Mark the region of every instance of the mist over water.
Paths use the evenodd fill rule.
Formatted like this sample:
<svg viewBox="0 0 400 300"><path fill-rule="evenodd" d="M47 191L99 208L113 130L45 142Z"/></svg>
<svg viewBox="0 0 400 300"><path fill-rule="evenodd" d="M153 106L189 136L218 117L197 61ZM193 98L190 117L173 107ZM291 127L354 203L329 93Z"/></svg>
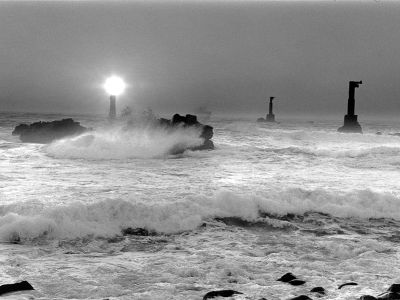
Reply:
<svg viewBox="0 0 400 300"><path fill-rule="evenodd" d="M181 128L172 132L159 128L140 126L128 128L125 124L108 127L101 120L80 118L81 124L95 129L80 136L63 139L46 145L20 143L17 138L10 135L13 127L25 117L21 115L3 115L0 130L0 198L0 276L3 283L27 279L37 290L37 299L105 299L200 299L209 290L230 288L246 293L236 299L285 299L308 292L314 286L323 285L329 292L328 299L353 299L367 293L377 295L400 278L398 256L400 213L398 209L400 202L399 172L400 137L388 135L400 131L400 123L383 124L374 122L362 124L365 134L343 134L335 132L341 122L284 122L272 125L245 121L214 118L208 123L214 127L215 151L188 151L178 155L167 154L177 145L195 146L202 142L197 131ZM308 281L305 287L293 287L276 282L277 278L290 271ZM151 232L150 236L122 236L122 230L127 228L145 228ZM360 286L338 291L336 286L346 281L356 281Z"/></svg>
<svg viewBox="0 0 400 300"><path fill-rule="evenodd" d="M110 128L105 128L91 132L86 133L77 137L67 138L53 142L46 149L47 153L57 158L73 158L96 159L117 159L140 158L158 158L166 156L175 149L194 147L201 145L204 140L198 137L201 133L199 129L193 128L185 128L181 127L174 130L169 130L163 127L142 124L137 127L128 127L125 125L117 125Z"/></svg>

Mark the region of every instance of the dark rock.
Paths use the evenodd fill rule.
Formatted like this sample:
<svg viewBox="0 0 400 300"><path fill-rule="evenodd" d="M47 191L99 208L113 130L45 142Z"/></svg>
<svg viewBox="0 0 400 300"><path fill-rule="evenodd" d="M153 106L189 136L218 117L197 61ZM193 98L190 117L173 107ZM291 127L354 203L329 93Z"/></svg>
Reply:
<svg viewBox="0 0 400 300"><path fill-rule="evenodd" d="M378 299L370 295L364 295L360 297L359 300L376 300Z"/></svg>
<svg viewBox="0 0 400 300"><path fill-rule="evenodd" d="M302 280L296 279L294 279L288 282L290 285L297 286L305 284L306 282Z"/></svg>
<svg viewBox="0 0 400 300"><path fill-rule="evenodd" d="M213 134L213 127L208 125L204 125L197 121L197 116L188 114L186 116L182 116L176 113L171 120L166 119L162 118L157 120L158 125L163 126L169 129L173 129L179 126L188 127L193 127L201 129L200 137L204 140L202 145L194 147L189 148L189 150L195 151L200 150L210 150L214 149L214 145L212 140ZM170 150L171 154L178 154L183 152L188 149L181 148L178 144L177 146Z"/></svg>
<svg viewBox="0 0 400 300"><path fill-rule="evenodd" d="M122 232L123 235L130 235L145 236L149 236L150 234L151 233L147 230L143 228L131 228L129 227L122 230Z"/></svg>
<svg viewBox="0 0 400 300"><path fill-rule="evenodd" d="M19 135L19 137L22 142L39 143L49 143L54 140L63 138L67 136L78 135L88 130L86 127L81 126L79 122L75 122L73 119L70 118L66 119L58 120L47 122L35 122L29 125L25 124L21 124L15 127L14 131L11 133L14 135Z"/></svg>
<svg viewBox="0 0 400 300"><path fill-rule="evenodd" d="M0 285L0 295L2 295L8 293L20 291L29 290L34 290L34 288L26 281L22 281L22 282L11 284Z"/></svg>
<svg viewBox="0 0 400 300"><path fill-rule="evenodd" d="M389 135L396 136L400 136L400 133L389 133Z"/></svg>
<svg viewBox="0 0 400 300"><path fill-rule="evenodd" d="M232 290L220 290L218 291L214 291L208 292L208 293L204 295L203 300L210 299L216 297L230 297L236 294L243 294L243 293Z"/></svg>
<svg viewBox="0 0 400 300"><path fill-rule="evenodd" d="M292 280L297 279L292 273L287 273L285 274L280 278L276 280L278 281L287 282L288 282Z"/></svg>
<svg viewBox="0 0 400 300"><path fill-rule="evenodd" d="M312 300L311 298L305 295L301 295L290 299L291 300Z"/></svg>
<svg viewBox="0 0 400 300"><path fill-rule="evenodd" d="M388 291L391 292L396 293L400 293L400 284L393 284L389 287Z"/></svg>
<svg viewBox="0 0 400 300"><path fill-rule="evenodd" d="M376 131L376 135L382 135L382 132L378 131L377 133Z"/></svg>
<svg viewBox="0 0 400 300"><path fill-rule="evenodd" d="M352 286L359 285L357 283L353 282L348 282L350 283L345 283L340 285L338 288L339 289L343 288L345 286Z"/></svg>
<svg viewBox="0 0 400 300"><path fill-rule="evenodd" d="M310 292L317 293L323 295L327 294L326 293L325 289L322 287L315 287L311 289Z"/></svg>
<svg viewBox="0 0 400 300"><path fill-rule="evenodd" d="M398 300L400 299L400 295L399 293L389 292L387 293L386 293L382 295L377 298L379 300Z"/></svg>

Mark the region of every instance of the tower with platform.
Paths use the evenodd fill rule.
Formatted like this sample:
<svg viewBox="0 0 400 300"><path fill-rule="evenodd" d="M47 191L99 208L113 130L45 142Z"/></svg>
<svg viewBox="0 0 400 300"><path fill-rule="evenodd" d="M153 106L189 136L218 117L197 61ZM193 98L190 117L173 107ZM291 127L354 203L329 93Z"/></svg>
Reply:
<svg viewBox="0 0 400 300"><path fill-rule="evenodd" d="M355 113L355 88L359 88L359 85L362 84L362 81L349 81L349 93L348 104L347 113L344 117L344 125L337 130L341 132L362 133L362 129L357 119L358 117Z"/></svg>

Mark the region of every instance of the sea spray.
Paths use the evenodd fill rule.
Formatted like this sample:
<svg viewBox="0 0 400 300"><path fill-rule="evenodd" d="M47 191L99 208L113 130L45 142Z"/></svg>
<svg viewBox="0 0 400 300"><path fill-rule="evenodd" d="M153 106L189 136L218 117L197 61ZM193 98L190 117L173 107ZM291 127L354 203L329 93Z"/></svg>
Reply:
<svg viewBox="0 0 400 300"><path fill-rule="evenodd" d="M250 222L265 222L274 227L282 227L282 223L271 220L271 216L279 217L288 214L302 215L309 212L318 212L341 218L353 217L362 219L375 218L391 218L400 220L400 212L396 209L400 201L400 197L389 193L380 193L369 190L361 190L348 193L338 193L321 190L285 189L287 190L262 191L252 194L239 194L225 190L220 191L211 196L200 195L183 198L179 200L165 202L161 200L157 202L148 203L133 199L121 200L107 200L89 204L78 202L37 211L19 212L17 207L2 208L3 214L0 218L0 238L3 242L16 240L27 241L39 238L58 239L72 239L90 236L97 237L109 237L121 234L121 230L125 228L143 228L164 234L173 234L198 228L203 222L221 218L236 218Z"/></svg>
<svg viewBox="0 0 400 300"><path fill-rule="evenodd" d="M102 159L151 158L162 157L182 149L199 146L203 143L203 139L199 137L201 133L199 128L190 128L178 127L171 129L160 126L142 125L137 127L117 126L100 129L92 132L88 132L76 137L65 138L54 142L48 146L46 150L49 155L58 158L67 158Z"/></svg>

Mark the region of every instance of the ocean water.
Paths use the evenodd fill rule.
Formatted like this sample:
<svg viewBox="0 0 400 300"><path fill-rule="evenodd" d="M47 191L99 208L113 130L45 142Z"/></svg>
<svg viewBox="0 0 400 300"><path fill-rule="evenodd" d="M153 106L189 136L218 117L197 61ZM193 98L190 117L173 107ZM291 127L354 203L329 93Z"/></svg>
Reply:
<svg viewBox="0 0 400 300"><path fill-rule="evenodd" d="M82 124L96 129L79 137L67 138L48 145L22 143L11 133L14 126L22 122L59 119L64 116L2 113L0 117L0 284L28 280L37 291L6 295L3 299L201 299L209 290L232 289L244 293L233 299L285 299L304 294L316 299L309 291L316 286L323 286L329 294L323 299L355 299L364 294L378 295L394 283L400 283L400 137L389 135L400 131L400 123L362 122L364 134L343 134L335 132L342 122L325 122L287 121L272 125L243 120L213 118L208 123L214 127L215 150L168 155L168 151L176 145L197 145L201 143L195 130L182 130L172 133L143 126L127 130L122 123L111 127L99 117L72 116ZM287 272L291 272L306 281L306 285L295 287L275 280ZM121 235L124 228L145 228L153 233L149 236ZM338 285L350 281L358 282L358 286L351 286L338 290Z"/></svg>

